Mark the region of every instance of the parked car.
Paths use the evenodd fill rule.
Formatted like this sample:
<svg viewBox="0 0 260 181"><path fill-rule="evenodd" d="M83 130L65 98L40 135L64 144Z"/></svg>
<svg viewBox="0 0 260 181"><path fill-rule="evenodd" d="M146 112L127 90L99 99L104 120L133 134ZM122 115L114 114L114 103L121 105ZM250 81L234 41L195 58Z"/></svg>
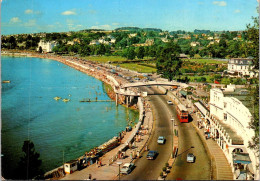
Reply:
<svg viewBox="0 0 260 181"><path fill-rule="evenodd" d="M132 171L134 167L134 163L125 163L121 169L120 168L120 173L123 174L128 174Z"/></svg>
<svg viewBox="0 0 260 181"><path fill-rule="evenodd" d="M194 163L195 161L195 155L194 157L193 153L188 153L187 156L187 162L190 163Z"/></svg>
<svg viewBox="0 0 260 181"><path fill-rule="evenodd" d="M158 154L158 153L159 152L155 151L150 150L148 153L146 158L149 160L154 160Z"/></svg>
<svg viewBox="0 0 260 181"><path fill-rule="evenodd" d="M165 142L165 137L163 136L159 136L157 142L159 144L164 144Z"/></svg>
<svg viewBox="0 0 260 181"><path fill-rule="evenodd" d="M173 105L173 102L169 100L168 102L167 100L167 104L172 105Z"/></svg>

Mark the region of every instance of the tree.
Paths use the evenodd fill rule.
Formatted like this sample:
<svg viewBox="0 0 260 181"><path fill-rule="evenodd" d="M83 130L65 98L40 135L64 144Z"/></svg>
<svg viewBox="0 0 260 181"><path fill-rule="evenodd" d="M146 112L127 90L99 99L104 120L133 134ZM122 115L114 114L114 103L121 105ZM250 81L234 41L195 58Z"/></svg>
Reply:
<svg viewBox="0 0 260 181"><path fill-rule="evenodd" d="M253 56L253 61L255 68L255 69L259 69L259 17L255 17L254 19L253 17L254 23L253 25L249 24L247 26L247 37L249 41L248 46L249 46L248 49L252 51L249 52L250 56Z"/></svg>
<svg viewBox="0 0 260 181"><path fill-rule="evenodd" d="M256 86L250 86L250 93L248 97L246 98L249 99L251 101L251 105L253 106L252 114L253 118L249 124L249 127L255 131L255 134L251 141L249 141L249 148L256 150L258 153L259 155L259 84L256 84Z"/></svg>
<svg viewBox="0 0 260 181"><path fill-rule="evenodd" d="M138 58L141 59L144 57L145 51L144 47L139 47L138 46L137 51L136 53Z"/></svg>
<svg viewBox="0 0 260 181"><path fill-rule="evenodd" d="M127 58L131 60L133 60L135 57L136 56L135 53L134 47L131 47L127 49Z"/></svg>
<svg viewBox="0 0 260 181"><path fill-rule="evenodd" d="M157 63L156 61L157 72L163 74L163 76L171 81L175 75L180 75L180 69L182 62L179 58L179 53L181 52L181 48L176 44L171 42L164 45L166 46L162 48L158 48L157 53Z"/></svg>
<svg viewBox="0 0 260 181"><path fill-rule="evenodd" d="M41 45L39 48L39 53L42 53L43 51Z"/></svg>
<svg viewBox="0 0 260 181"><path fill-rule="evenodd" d="M39 159L40 155L40 154L35 151L34 143L32 141L28 140L25 140L22 149L23 153L24 151L24 156L19 158L21 159L20 160L18 164L17 171L17 178L20 179L27 179L25 180L36 178L34 177L42 178L41 176L45 173L40 169L41 163L42 165L42 160Z"/></svg>

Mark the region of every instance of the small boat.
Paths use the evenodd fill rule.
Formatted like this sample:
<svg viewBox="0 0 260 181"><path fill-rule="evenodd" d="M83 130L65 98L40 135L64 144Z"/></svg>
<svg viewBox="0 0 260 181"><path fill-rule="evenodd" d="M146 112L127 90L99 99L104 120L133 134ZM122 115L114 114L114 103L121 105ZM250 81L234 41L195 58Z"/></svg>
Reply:
<svg viewBox="0 0 260 181"><path fill-rule="evenodd" d="M64 99L61 101L66 102L70 101L70 99Z"/></svg>
<svg viewBox="0 0 260 181"><path fill-rule="evenodd" d="M53 98L55 99L53 100L57 100L56 101L62 98L57 96Z"/></svg>
<svg viewBox="0 0 260 181"><path fill-rule="evenodd" d="M2 83L10 83L12 81L8 80L3 80Z"/></svg>

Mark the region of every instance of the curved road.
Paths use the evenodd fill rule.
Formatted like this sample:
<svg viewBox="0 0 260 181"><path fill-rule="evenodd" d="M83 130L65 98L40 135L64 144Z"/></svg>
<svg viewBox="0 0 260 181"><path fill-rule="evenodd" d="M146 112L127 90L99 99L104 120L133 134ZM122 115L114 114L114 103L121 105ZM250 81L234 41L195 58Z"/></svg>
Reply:
<svg viewBox="0 0 260 181"><path fill-rule="evenodd" d="M178 120L175 109L173 105L168 105L166 102L168 98L166 95L151 95L149 97L152 108L154 112L155 120L153 132L150 139L148 146L149 150L156 150L160 153L155 160L147 160L146 156L148 152L144 152L141 158L135 162L136 168L129 175L122 177L122 180L154 180L158 179L159 175L166 163L170 157L172 145L172 124L170 120L172 116L177 120ZM175 180L180 178L184 180L210 180L210 161L201 141L191 123L183 123L181 124L177 121L174 123L177 124L179 129L179 147L178 156L171 170L167 177L167 180ZM187 163L186 160L187 153L192 152L196 157L195 163ZM158 136L166 136L166 143L163 145L158 145L157 140ZM146 91L151 92L150 89L143 87L141 91ZM152 89L156 94L156 89ZM191 148L192 145L195 148Z"/></svg>

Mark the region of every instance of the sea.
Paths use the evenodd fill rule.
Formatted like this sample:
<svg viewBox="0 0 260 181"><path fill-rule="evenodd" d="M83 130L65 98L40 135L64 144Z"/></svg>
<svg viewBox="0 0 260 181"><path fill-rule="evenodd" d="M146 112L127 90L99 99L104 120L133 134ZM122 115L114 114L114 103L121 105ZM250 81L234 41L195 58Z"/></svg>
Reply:
<svg viewBox="0 0 260 181"><path fill-rule="evenodd" d="M24 57L17 57L1 56L1 81L10 79L10 83L2 83L1 96L1 163L2 175L6 178L11 178L15 173L15 169L20 159L24 154L22 151L23 142L29 139L35 144L35 151L39 153L42 161L42 168L45 172L60 166L65 162L80 157L87 151L102 144L115 136L121 131L125 129L129 121L134 123L138 121L138 111L133 110L120 105L116 106L115 102L79 102L85 99L96 100L110 100L104 89L104 85L101 81L96 79L59 62L53 60L47 59ZM55 100L54 97L61 97L61 100ZM64 103L63 99L71 99Z"/></svg>

